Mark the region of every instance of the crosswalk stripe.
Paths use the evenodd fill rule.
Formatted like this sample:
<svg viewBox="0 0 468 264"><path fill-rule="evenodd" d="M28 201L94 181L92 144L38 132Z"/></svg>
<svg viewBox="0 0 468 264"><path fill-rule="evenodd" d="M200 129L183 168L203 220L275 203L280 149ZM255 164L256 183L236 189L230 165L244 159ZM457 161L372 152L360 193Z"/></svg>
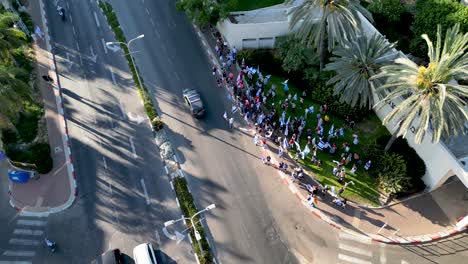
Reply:
<svg viewBox="0 0 468 264"><path fill-rule="evenodd" d="M35 256L35 252L33 251L14 251L6 250L8 251L4 251L3 254L5 256L9 256L26 257L31 257Z"/></svg>
<svg viewBox="0 0 468 264"><path fill-rule="evenodd" d="M341 232L339 234L339 238L342 239L352 240L358 242L365 244L366 244L370 245L372 242L370 238L361 236L353 235L347 233Z"/></svg>
<svg viewBox="0 0 468 264"><path fill-rule="evenodd" d="M16 235L27 235L38 236L42 236L44 232L45 231L40 230L22 229L14 229L13 234Z"/></svg>
<svg viewBox="0 0 468 264"><path fill-rule="evenodd" d="M350 262L357 264L373 264L369 261L368 261L357 258L342 254L338 254L338 259L345 261Z"/></svg>
<svg viewBox="0 0 468 264"><path fill-rule="evenodd" d="M20 219L22 220L18 220L17 223L19 225L36 226L44 226L46 225L46 221L36 220L26 220Z"/></svg>
<svg viewBox="0 0 468 264"><path fill-rule="evenodd" d="M9 240L9 244L15 245L19 245L34 246L39 245L39 241L38 240L24 239L16 239L14 238Z"/></svg>
<svg viewBox="0 0 468 264"><path fill-rule="evenodd" d="M340 244L339 247L340 249L351 252L358 254L363 255L370 257L372 257L372 251L363 249L356 247L344 244Z"/></svg>
<svg viewBox="0 0 468 264"><path fill-rule="evenodd" d="M0 261L0 264L32 264L32 262L30 261Z"/></svg>

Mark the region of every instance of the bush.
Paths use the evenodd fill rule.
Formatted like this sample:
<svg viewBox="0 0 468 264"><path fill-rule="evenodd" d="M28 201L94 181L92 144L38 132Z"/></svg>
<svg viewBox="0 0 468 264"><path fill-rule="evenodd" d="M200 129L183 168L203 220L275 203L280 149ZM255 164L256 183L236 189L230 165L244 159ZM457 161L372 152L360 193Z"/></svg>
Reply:
<svg viewBox="0 0 468 264"><path fill-rule="evenodd" d="M6 145L5 150L8 157L13 161L17 162L21 162L33 164L36 166L38 173L45 174L52 170L53 166L53 161L50 155L50 145L43 143L34 143L24 150L21 150L11 145L13 144Z"/></svg>
<svg viewBox="0 0 468 264"><path fill-rule="evenodd" d="M441 24L443 33L450 27L453 27L456 23L460 23L460 28L461 32L468 32L468 7L455 0L420 0L416 2L416 13L414 22L412 28L414 35L410 45L411 53L416 56L425 58L427 55L427 46L425 42L421 37L422 34L427 34L432 41L435 41L437 32L437 25Z"/></svg>
<svg viewBox="0 0 468 264"><path fill-rule="evenodd" d="M270 49L243 49L238 52L237 57L238 62L241 63L243 58L245 60L245 64L257 68L259 65L261 71L271 73L271 74L283 77L287 76L287 73L283 70L282 65L283 62L276 52Z"/></svg>
<svg viewBox="0 0 468 264"><path fill-rule="evenodd" d="M333 93L333 87L327 86L322 82L316 84L316 86L312 88L310 94L312 99L317 102L322 103L326 103L330 112L331 112L341 117L346 117L344 116L349 115L353 120L358 121L370 114L370 110L366 108L362 108L354 107L354 108L345 103L340 103L338 98Z"/></svg>
<svg viewBox="0 0 468 264"><path fill-rule="evenodd" d="M181 210L182 210L184 216L189 218L193 216L198 211L194 203L193 198L191 194L188 189L186 180L183 178L178 178L178 177L174 179L174 188L179 201ZM201 237L201 244L204 250L203 256L201 256L201 252L196 241L194 232L192 227L190 230L190 235L195 243L192 244L199 257L200 263L213 263L213 258L209 249L209 245L206 239L203 228L198 217L194 219L196 229L197 229Z"/></svg>
<svg viewBox="0 0 468 264"><path fill-rule="evenodd" d="M406 139L399 137L395 141L389 150L389 152L396 153L401 155L405 157L406 162L407 166L407 175L410 179L411 188L396 194L398 196L406 195L424 190L426 186L422 179L426 172L426 166L423 160L419 156L414 149L409 146ZM387 143L391 136L383 136L377 139L377 144L383 149Z"/></svg>
<svg viewBox="0 0 468 264"><path fill-rule="evenodd" d="M278 51L278 55L282 61L282 68L286 73L295 72L299 72L304 76L304 69L312 65L318 66L318 57L312 48L307 48L301 41L291 35L290 37L280 39L277 43Z"/></svg>
<svg viewBox="0 0 468 264"><path fill-rule="evenodd" d="M369 4L368 9L372 14L377 14L387 18L388 23L389 22L396 22L400 20L400 16L406 11L406 9L403 3L402 4L400 0L374 0Z"/></svg>
<svg viewBox="0 0 468 264"><path fill-rule="evenodd" d="M164 126L164 122L159 118L155 117L156 118L152 119L152 125L154 130L157 131L161 130Z"/></svg>
<svg viewBox="0 0 468 264"><path fill-rule="evenodd" d="M2 132L2 141L5 145L12 144L16 144L16 143L18 140L18 134L12 129L3 129Z"/></svg>
<svg viewBox="0 0 468 264"><path fill-rule="evenodd" d="M12 54L15 61L18 67L23 69L29 74L33 71L33 66L31 58L27 55L27 51L23 49L19 48L20 49L16 49L12 50ZM25 82L29 82L29 75L27 75L20 79Z"/></svg>
<svg viewBox="0 0 468 264"><path fill-rule="evenodd" d="M25 12L20 12L19 15L21 19L26 26L27 28L31 33L34 32L34 25L32 20L29 14Z"/></svg>
<svg viewBox="0 0 468 264"><path fill-rule="evenodd" d="M407 176L406 163L404 159L401 155L394 153L385 153L374 163L375 169L373 170L378 176L379 185L386 194L393 195L405 191L409 189L411 185L410 181L410 177Z"/></svg>

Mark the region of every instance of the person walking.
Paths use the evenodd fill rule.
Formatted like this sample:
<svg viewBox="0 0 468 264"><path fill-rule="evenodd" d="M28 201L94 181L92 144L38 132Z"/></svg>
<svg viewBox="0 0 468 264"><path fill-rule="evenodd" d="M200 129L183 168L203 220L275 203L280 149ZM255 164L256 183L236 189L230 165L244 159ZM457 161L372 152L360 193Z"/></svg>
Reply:
<svg viewBox="0 0 468 264"><path fill-rule="evenodd" d="M230 128L233 128L234 119L232 116L229 120L229 124Z"/></svg>

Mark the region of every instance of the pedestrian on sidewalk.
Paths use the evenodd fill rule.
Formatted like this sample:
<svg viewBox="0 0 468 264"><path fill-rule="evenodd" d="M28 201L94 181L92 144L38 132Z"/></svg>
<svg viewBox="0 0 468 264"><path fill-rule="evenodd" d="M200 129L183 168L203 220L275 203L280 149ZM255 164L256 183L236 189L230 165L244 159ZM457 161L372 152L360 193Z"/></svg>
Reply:
<svg viewBox="0 0 468 264"><path fill-rule="evenodd" d="M234 119L232 116L229 120L229 124L230 128L233 128Z"/></svg>
<svg viewBox="0 0 468 264"><path fill-rule="evenodd" d="M254 135L253 142L255 145L256 146L258 146L259 137L257 133Z"/></svg>
<svg viewBox="0 0 468 264"><path fill-rule="evenodd" d="M216 74L217 68L215 64L212 69L212 75L215 76Z"/></svg>
<svg viewBox="0 0 468 264"><path fill-rule="evenodd" d="M280 146L278 152L278 156L280 159L283 158L284 152L284 150L282 146Z"/></svg>
<svg viewBox="0 0 468 264"><path fill-rule="evenodd" d="M45 80L44 81L51 83L55 82L54 81L52 77L51 78L49 74L45 75L44 75L41 77Z"/></svg>
<svg viewBox="0 0 468 264"><path fill-rule="evenodd" d="M228 118L227 112L225 111L224 115L223 113L223 118L227 121L229 121Z"/></svg>

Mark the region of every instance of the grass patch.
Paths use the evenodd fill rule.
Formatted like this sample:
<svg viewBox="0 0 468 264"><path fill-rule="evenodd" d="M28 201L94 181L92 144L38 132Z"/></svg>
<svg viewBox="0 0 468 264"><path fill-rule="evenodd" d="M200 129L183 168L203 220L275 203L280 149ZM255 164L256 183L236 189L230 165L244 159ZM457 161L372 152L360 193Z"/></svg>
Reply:
<svg viewBox="0 0 468 264"><path fill-rule="evenodd" d="M120 43L120 46L124 53L131 71L134 82L144 103L145 111L150 120L154 119L159 115L156 109L149 93L142 80L141 87L138 79L137 70L136 66L132 62L131 56L128 49L126 45ZM107 20L115 34L117 42L127 43L125 36L121 28L117 17L111 5L107 2L99 1L99 5L107 19Z"/></svg>
<svg viewBox="0 0 468 264"><path fill-rule="evenodd" d="M349 153L358 153L362 161L362 167L361 165L353 176L350 171L354 163L352 161L345 166L347 172L345 181L353 181L355 185L350 184L342 196L348 199L363 204L374 205L379 205L379 193L377 180L363 169L363 165L368 161L364 159L363 147L373 142L383 135L389 135L387 129L382 125L380 120L372 111L369 116L362 121L357 123L354 130L349 129L345 129L344 136L333 139L338 148L333 156L330 155L328 149L324 151L317 150L317 158L322 161L322 166L318 167L311 162L312 152L307 155L305 160L299 159L299 163L306 167L313 172L313 177L318 180L321 184L325 185L341 187L343 184L338 182L338 178L333 175L332 171L335 166L332 160L341 161L341 155L344 151L342 147L343 143L347 142L351 145ZM306 107L314 106L315 112L307 115L306 122L306 126L302 132L300 144L303 149L307 142L307 130L311 129L313 133L312 137L316 136L315 129L317 125L317 114L319 113L320 103L312 100L309 95L304 98L304 107L300 106L299 99L302 94L302 90L292 84L288 83L289 91L294 97L297 92L296 113L292 112L291 107L288 108L286 116L299 117L304 115ZM287 96L284 91L282 83L283 79L273 75L270 79L269 84L277 85L275 98L267 100L267 105L271 110L272 102L280 117L282 112L279 102L284 102ZM323 135L326 140L333 123L335 130L344 127L344 120L330 111L327 115L330 121L324 121L323 125L324 131ZM356 147L353 143L353 134L359 135L359 143ZM291 152L294 156L296 152L295 147L291 148ZM293 134L290 131L288 138ZM322 118L326 115L322 114Z"/></svg>
<svg viewBox="0 0 468 264"><path fill-rule="evenodd" d="M236 8L235 7L235 11L245 11L254 10L260 8L271 6L283 3L285 1L283 0L258 0L254 1L250 0L238 0L238 4Z"/></svg>
<svg viewBox="0 0 468 264"><path fill-rule="evenodd" d="M180 207L185 217L190 218L199 211L196 208L191 194L188 189L186 179L177 177L174 180L174 187L175 191L180 203ZM209 246L205 236L203 228L199 221L201 220L198 216L194 218L195 227L198 231L201 237L200 243L204 250L203 256L196 240L195 235L193 228L189 228L189 232L192 239L194 249L198 256L201 264L213 263L213 258L209 249ZM192 223L187 222L188 226Z"/></svg>

